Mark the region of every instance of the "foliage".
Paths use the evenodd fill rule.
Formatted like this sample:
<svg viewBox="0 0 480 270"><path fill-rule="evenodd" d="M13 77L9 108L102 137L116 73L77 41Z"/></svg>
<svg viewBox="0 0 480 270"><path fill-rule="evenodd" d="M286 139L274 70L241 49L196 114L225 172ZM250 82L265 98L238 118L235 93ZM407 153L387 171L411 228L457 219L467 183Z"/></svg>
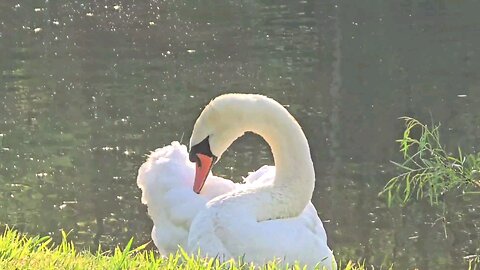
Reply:
<svg viewBox="0 0 480 270"><path fill-rule="evenodd" d="M428 126L413 118L407 117L403 117L406 127L402 138L396 141L400 143L400 151L403 155L404 161L401 163L393 162L401 171L400 175L395 176L389 180L381 194L387 194L388 202L390 206L394 201L399 201L403 204L407 203L412 196L415 196L417 199L427 197L432 205L437 203L440 196L450 190L460 188L464 191L469 188L480 189L480 153L474 154L464 155L459 147L456 154L449 153L441 143L439 131L440 124ZM416 131L420 131L420 138L416 139L413 135ZM478 193L477 190L471 193Z"/></svg>
<svg viewBox="0 0 480 270"><path fill-rule="evenodd" d="M464 259L468 261L468 270L476 270L480 269L480 255L469 255L471 256L466 256Z"/></svg>
<svg viewBox="0 0 480 270"><path fill-rule="evenodd" d="M182 250L167 257L160 257L150 250L146 250L146 244L133 248L133 240L129 241L125 248L117 248L112 252L99 250L94 253L87 251L78 251L73 243L67 239L67 234L63 231L60 245L54 245L51 237L47 236L43 237L29 237L7 227L0 237L0 269L10 270L17 269L153 269L182 269L186 270L195 269L205 270L224 269L244 270L263 269L267 270L286 269L306 269L298 265L292 266L281 266L277 263L271 262L260 268L244 263L240 260L236 261L232 260L221 262L214 258L201 258L197 256L191 256ZM338 269L351 270L367 270L363 263L355 263L350 261Z"/></svg>

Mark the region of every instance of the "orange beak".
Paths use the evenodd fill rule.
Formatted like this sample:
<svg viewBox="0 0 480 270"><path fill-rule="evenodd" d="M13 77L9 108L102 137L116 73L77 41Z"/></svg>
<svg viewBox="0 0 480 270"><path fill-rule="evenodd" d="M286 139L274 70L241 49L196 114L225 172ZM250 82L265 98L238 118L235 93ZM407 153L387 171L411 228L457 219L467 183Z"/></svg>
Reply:
<svg viewBox="0 0 480 270"><path fill-rule="evenodd" d="M207 177L212 167L213 163L213 157L208 156L200 153L197 154L198 159L196 163L196 170L193 188L193 191L198 194L199 194L205 183Z"/></svg>

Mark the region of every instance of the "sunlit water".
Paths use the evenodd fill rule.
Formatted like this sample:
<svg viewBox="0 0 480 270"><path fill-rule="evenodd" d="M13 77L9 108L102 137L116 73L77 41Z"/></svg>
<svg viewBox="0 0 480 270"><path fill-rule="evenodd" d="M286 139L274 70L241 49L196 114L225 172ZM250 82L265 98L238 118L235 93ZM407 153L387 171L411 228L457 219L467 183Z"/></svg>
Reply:
<svg viewBox="0 0 480 270"><path fill-rule="evenodd" d="M71 232L71 238L81 246L95 249L99 244L108 248L118 244L124 245L132 235L139 242L148 241L152 224L147 216L135 181L137 169L151 150L177 140L187 143L195 119L204 105L213 97L231 91L267 94L284 104L302 125L310 143L316 168L317 182L313 200L328 232L330 245L341 258L365 259L368 264L394 263L398 268L455 269L465 264L463 257L480 253L479 195L462 195L455 191L442 198L442 204L432 207L424 200L414 201L405 207L387 208L385 199L377 195L394 172L389 160L401 160L395 140L400 137L403 127L397 117L409 115L430 123L431 119L442 123L442 140L453 150L458 144L467 152L476 152L480 139L480 25L478 21L479 3L450 1L377 1L348 3L329 1L164 1L135 2L127 1L52 1L1 1L0 7L0 223L12 225L25 232L58 235L60 228ZM215 173L240 181L242 175L272 161L268 146L258 137L249 135L235 144L214 169Z"/></svg>

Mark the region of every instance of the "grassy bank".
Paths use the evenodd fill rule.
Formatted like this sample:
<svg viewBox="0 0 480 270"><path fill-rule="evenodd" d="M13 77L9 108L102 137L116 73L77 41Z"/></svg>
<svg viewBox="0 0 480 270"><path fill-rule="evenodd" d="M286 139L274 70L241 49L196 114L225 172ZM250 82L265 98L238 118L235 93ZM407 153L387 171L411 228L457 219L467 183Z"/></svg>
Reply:
<svg viewBox="0 0 480 270"><path fill-rule="evenodd" d="M7 228L4 233L0 237L0 269L10 270L17 269L137 269L199 269L203 270L224 269L255 269L252 265L248 265L233 261L221 263L212 259L194 258L184 253L180 252L167 258L163 258L159 256L152 251L145 250L145 244L134 248L131 240L124 248L117 248L113 251L98 251L94 253L86 251L80 251L75 248L74 244L67 240L65 233L61 243L55 245L50 237L28 236ZM338 269L345 270L365 270L368 268L352 262L348 262ZM280 269L286 269L286 267L280 267L274 263L270 263L262 268L271 270ZM299 265L292 268L295 269L303 269Z"/></svg>
<svg viewBox="0 0 480 270"><path fill-rule="evenodd" d="M146 244L134 248L132 239L124 248L117 248L113 251L98 251L94 253L87 251L80 251L76 249L73 243L67 240L68 235L64 234L61 243L55 245L50 237L29 236L7 228L0 238L0 269L4 270L43 269L118 269L134 269L191 270L195 269L206 270L226 269L243 270L263 269L267 270L288 269L304 269L299 266L290 267L280 266L272 262L260 268L238 262L232 261L221 263L213 259L195 258L190 256L183 252L179 252L166 258L161 257L150 250L145 250ZM393 267L374 268L350 261L348 262L339 262L339 270L393 270ZM468 259L467 267L461 267L457 269L480 270L480 257L474 256Z"/></svg>

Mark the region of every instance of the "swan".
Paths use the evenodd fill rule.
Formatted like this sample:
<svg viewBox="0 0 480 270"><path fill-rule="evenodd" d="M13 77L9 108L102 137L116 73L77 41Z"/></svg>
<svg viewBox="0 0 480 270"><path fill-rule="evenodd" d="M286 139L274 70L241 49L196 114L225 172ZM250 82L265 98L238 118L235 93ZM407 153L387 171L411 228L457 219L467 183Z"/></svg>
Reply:
<svg viewBox="0 0 480 270"><path fill-rule="evenodd" d="M310 203L315 183L314 169L307 140L299 124L284 107L272 99L261 95L249 94L226 94L213 99L203 110L195 123L191 137L189 153L177 142L153 152L139 170L137 184L142 190L142 202L147 204L148 212L154 223L152 239L162 254L175 251L178 246L186 247L188 252L225 259L242 257L246 261L261 265L273 259L290 264L297 262L311 268L319 265L329 270L337 269L333 253L327 244L326 232L314 206ZM244 183L240 184L212 175L211 168L233 142L247 132L252 132L261 136L270 145L276 166L264 166L244 179Z"/></svg>

